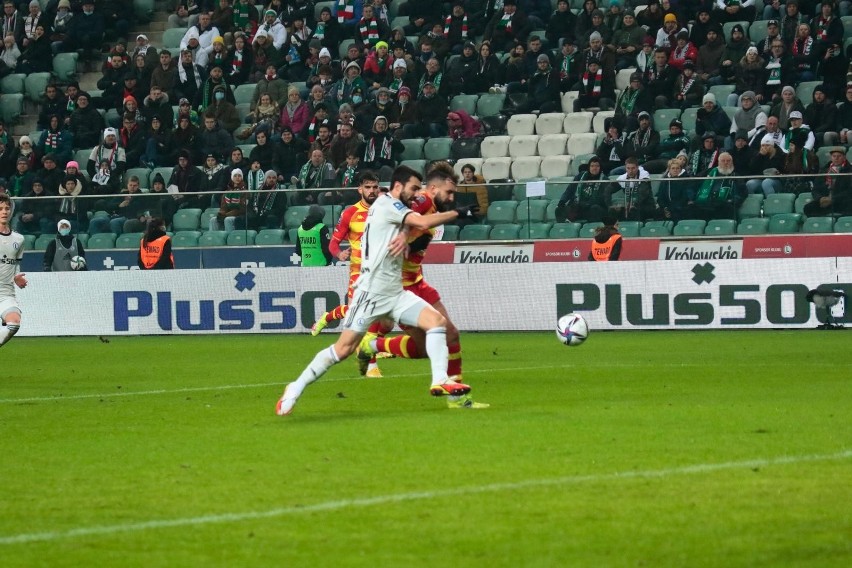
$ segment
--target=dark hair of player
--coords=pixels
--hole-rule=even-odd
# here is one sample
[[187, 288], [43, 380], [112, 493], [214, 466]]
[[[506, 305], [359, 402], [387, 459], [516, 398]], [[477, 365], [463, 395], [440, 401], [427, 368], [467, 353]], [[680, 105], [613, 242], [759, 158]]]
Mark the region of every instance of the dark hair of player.
[[390, 185], [392, 189], [396, 184], [398, 184], [404, 187], [412, 177], [422, 182], [423, 178], [420, 173], [407, 166], [398, 166], [393, 173]]
[[427, 173], [425, 180], [426, 185], [427, 185], [437, 182], [444, 182], [451, 181], [456, 185], [458, 182], [458, 176], [451, 165], [445, 161], [438, 162], [435, 162]]
[[380, 180], [376, 173], [371, 170], [365, 170], [359, 174], [358, 179], [358, 186], [362, 185], [365, 181], [369, 181], [378, 183]]

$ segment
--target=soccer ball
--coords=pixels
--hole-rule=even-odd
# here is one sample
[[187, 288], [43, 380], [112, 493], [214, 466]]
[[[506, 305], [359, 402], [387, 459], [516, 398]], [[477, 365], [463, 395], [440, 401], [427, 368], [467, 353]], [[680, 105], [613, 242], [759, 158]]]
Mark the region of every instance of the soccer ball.
[[76, 271], [80, 270], [84, 270], [86, 266], [86, 261], [84, 257], [80, 256], [75, 256], [70, 259], [70, 265], [72, 270]]
[[558, 319], [556, 330], [556, 336], [565, 346], [577, 346], [583, 343], [587, 338], [589, 334], [589, 328], [585, 319], [579, 314], [572, 313], [563, 316]]

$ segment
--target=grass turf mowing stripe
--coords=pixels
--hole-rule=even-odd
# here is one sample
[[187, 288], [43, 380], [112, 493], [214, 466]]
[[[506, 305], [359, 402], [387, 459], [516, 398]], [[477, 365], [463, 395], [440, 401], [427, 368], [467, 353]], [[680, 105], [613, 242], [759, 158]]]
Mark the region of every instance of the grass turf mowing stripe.
[[254, 511], [159, 520], [101, 526], [84, 527], [63, 531], [18, 534], [0, 537], [0, 546], [49, 541], [178, 527], [226, 523], [279, 517], [303, 513], [333, 511], [348, 508], [367, 507], [409, 501], [434, 499], [432, 498], [518, 490], [540, 487], [635, 479], [659, 479], [677, 475], [700, 474], [726, 470], [760, 468], [779, 465], [823, 461], [834, 461], [852, 458], [852, 450], [845, 450], [831, 454], [787, 456], [731, 462], [700, 464], [657, 470], [639, 470], [592, 475], [570, 476], [546, 479], [530, 479], [519, 482], [498, 483], [478, 486], [460, 487], [456, 489], [384, 495], [367, 498], [330, 501], [312, 505], [283, 507], [264, 511]]

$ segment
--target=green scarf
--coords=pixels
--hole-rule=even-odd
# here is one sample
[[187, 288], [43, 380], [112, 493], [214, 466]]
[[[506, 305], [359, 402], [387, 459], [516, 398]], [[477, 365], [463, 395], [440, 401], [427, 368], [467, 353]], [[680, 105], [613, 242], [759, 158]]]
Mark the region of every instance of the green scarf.
[[[707, 179], [702, 184], [696, 198], [696, 202], [704, 204], [724, 202], [730, 197], [732, 190], [732, 180], [728, 181], [721, 180], [717, 183], [715, 179]], [[718, 168], [714, 166], [707, 174], [707, 178], [715, 178], [718, 173]]]
[[248, 26], [249, 20], [249, 6], [240, 0], [237, 0], [233, 7], [233, 24], [235, 29], [243, 30]]

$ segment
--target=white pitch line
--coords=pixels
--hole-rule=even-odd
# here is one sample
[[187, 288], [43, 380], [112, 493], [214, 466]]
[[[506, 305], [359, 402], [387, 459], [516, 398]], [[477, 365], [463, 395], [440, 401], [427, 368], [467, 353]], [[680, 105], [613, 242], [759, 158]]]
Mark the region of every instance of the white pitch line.
[[[9, 404], [35, 402], [43, 402], [138, 396], [199, 392], [271, 387], [284, 385], [286, 381], [277, 382], [227, 385], [192, 387], [138, 391], [49, 396], [0, 399], [0, 404]], [[468, 375], [505, 371], [510, 372], [568, 368], [577, 366], [572, 364], [563, 365], [529, 366], [512, 368], [508, 367], [470, 370], [465, 370], [463, 374]], [[623, 363], [589, 363], [585, 362], [579, 367], [586, 368], [592, 367], [623, 368], [633, 367], [636, 365]], [[657, 365], [657, 368], [681, 368], [702, 367], [703, 363], [669, 363]], [[322, 379], [322, 383], [365, 380], [365, 377], [342, 377], [338, 378]], [[409, 373], [405, 374], [389, 374], [384, 378], [407, 378], [424, 376], [424, 373]], [[749, 363], [749, 367], [762, 366], [776, 366], [771, 364], [759, 364]], [[818, 363], [808, 363], [812, 367], [821, 365]], [[827, 365], [835, 368], [839, 365]]]
[[790, 456], [742, 461], [691, 465], [674, 468], [651, 470], [637, 470], [605, 474], [572, 476], [544, 479], [530, 479], [518, 482], [498, 483], [436, 491], [428, 491], [383, 495], [366, 498], [337, 500], [302, 506], [290, 506], [261, 511], [198, 516], [76, 528], [63, 531], [52, 531], [11, 535], [0, 537], [0, 545], [26, 544], [36, 542], [46, 542], [92, 536], [102, 536], [178, 527], [240, 522], [281, 517], [306, 513], [333, 511], [456, 496], [512, 491], [534, 488], [645, 478], [659, 479], [677, 475], [699, 474], [738, 469], [749, 469], [806, 462], [846, 460], [852, 457], [852, 449], [829, 454]]

